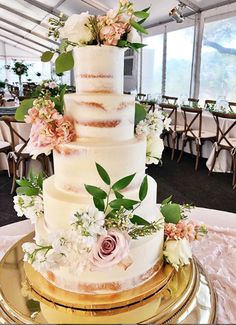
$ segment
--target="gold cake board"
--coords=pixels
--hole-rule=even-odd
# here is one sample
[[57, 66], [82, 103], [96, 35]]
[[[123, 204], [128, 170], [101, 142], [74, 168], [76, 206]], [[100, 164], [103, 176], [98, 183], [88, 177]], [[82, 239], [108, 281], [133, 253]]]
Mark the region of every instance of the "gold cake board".
[[166, 323], [175, 324], [179, 323], [192, 324], [211, 324], [215, 322], [216, 314], [216, 301], [214, 291], [208, 278], [198, 261], [193, 259], [189, 265], [182, 268], [177, 273], [168, 265], [163, 266], [156, 276], [137, 288], [119, 293], [98, 295], [84, 295], [66, 291], [55, 287], [45, 279], [28, 264], [24, 264], [23, 260], [22, 243], [33, 240], [33, 234], [29, 234], [14, 245], [6, 254], [0, 264], [0, 324], [10, 323], [37, 324], [57, 323], [66, 324], [131, 324], [135, 323], [146, 324], [155, 324]]

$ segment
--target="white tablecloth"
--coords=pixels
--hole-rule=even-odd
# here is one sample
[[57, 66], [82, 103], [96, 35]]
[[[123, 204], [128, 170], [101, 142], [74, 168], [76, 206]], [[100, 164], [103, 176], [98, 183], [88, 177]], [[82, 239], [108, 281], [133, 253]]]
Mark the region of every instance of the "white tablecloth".
[[[221, 324], [231, 324], [236, 323], [236, 214], [232, 213], [201, 208], [195, 208], [191, 213], [191, 218], [196, 221], [201, 221], [208, 225], [209, 233], [199, 242], [195, 242], [193, 246], [193, 251], [195, 255], [201, 262], [208, 274], [216, 291], [218, 300], [218, 313], [217, 322]], [[20, 238], [34, 229], [28, 220], [0, 228], [0, 257], [2, 257], [9, 247], [15, 243]]]
[[[217, 159], [214, 170], [216, 172], [230, 172], [232, 165], [232, 157], [230, 153], [226, 150], [222, 150]], [[211, 113], [207, 111], [203, 111], [202, 116], [202, 130], [205, 131], [216, 132], [216, 124], [214, 119]], [[214, 148], [211, 141], [206, 141], [202, 148], [202, 157], [209, 159], [206, 164], [209, 170], [212, 166], [214, 154]], [[232, 124], [235, 121], [231, 119], [220, 119], [222, 130], [228, 129]], [[177, 115], [177, 125], [184, 125], [184, 119], [183, 114], [179, 108]], [[236, 138], [236, 127], [234, 127], [228, 134], [229, 138], [230, 137]], [[198, 123], [195, 121], [191, 127], [198, 129]], [[191, 122], [192, 118], [192, 114], [187, 112], [187, 117]], [[185, 151], [190, 153], [188, 144], [185, 148]], [[179, 148], [181, 148], [182, 142], [180, 138], [179, 144]], [[193, 144], [193, 153], [196, 154], [195, 147]]]

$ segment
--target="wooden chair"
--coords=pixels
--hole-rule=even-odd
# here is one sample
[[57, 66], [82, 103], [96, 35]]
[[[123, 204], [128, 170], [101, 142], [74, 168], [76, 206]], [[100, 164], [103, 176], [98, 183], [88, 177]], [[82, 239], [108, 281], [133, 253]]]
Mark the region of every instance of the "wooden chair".
[[236, 112], [236, 102], [228, 102], [229, 107], [232, 111]]
[[204, 109], [207, 111], [209, 111], [211, 108], [212, 107], [216, 105], [216, 100], [206, 99], [204, 105]]
[[193, 98], [188, 98], [188, 103], [191, 108], [198, 108], [199, 99]]
[[[192, 155], [193, 153], [192, 146], [192, 142], [194, 141], [196, 145], [196, 155], [195, 170], [199, 169], [198, 168], [199, 160], [201, 156], [202, 152], [202, 145], [203, 145], [205, 141], [210, 141], [214, 143], [216, 138], [216, 134], [212, 132], [204, 131], [202, 129], [202, 109], [197, 109], [184, 107], [180, 107], [184, 117], [184, 131], [182, 135], [182, 148], [177, 162], [181, 162], [180, 161], [183, 155], [184, 149], [188, 141], [189, 142], [190, 152]], [[196, 126], [197, 123], [197, 127], [194, 127], [194, 121]]]
[[11, 144], [9, 142], [2, 140], [0, 140], [0, 153], [2, 153], [6, 155], [7, 157], [9, 153], [12, 149], [11, 146]]
[[175, 105], [175, 106], [177, 105], [178, 97], [168, 96], [163, 95], [162, 98], [162, 103], [159, 104], [160, 108], [161, 107], [164, 105], [166, 108], [166, 105], [171, 105], [171, 106]]
[[172, 145], [171, 160], [175, 159], [174, 158], [176, 148], [178, 151], [179, 145], [179, 139], [181, 135], [184, 131], [184, 126], [177, 123], [177, 112], [178, 106], [173, 104], [163, 103], [160, 107], [162, 108], [160, 109], [167, 113], [168, 118], [171, 118], [171, 123], [170, 128], [169, 130], [165, 130], [162, 135], [163, 141], [166, 137], [167, 139], [167, 143], [169, 148], [170, 146], [169, 139], [169, 135], [171, 137]]
[[[15, 191], [17, 175], [20, 174], [26, 177], [26, 163], [30, 161], [32, 158], [30, 154], [27, 150], [27, 146], [29, 139], [25, 139], [15, 128], [14, 122], [21, 123], [26, 123], [24, 122], [20, 122], [16, 121], [14, 117], [8, 116], [2, 116], [0, 119], [6, 123], [9, 129], [11, 138], [11, 150], [8, 154], [9, 169], [12, 175], [12, 182], [11, 195]], [[37, 157], [37, 160], [41, 162], [43, 172], [49, 176], [49, 157], [43, 154], [42, 154]], [[21, 140], [21, 144], [16, 144], [15, 138]], [[22, 167], [22, 170], [19, 169]]]
[[137, 100], [140, 101], [144, 101], [145, 100], [147, 95], [142, 93], [138, 93], [136, 96]]
[[[212, 112], [212, 114], [215, 120], [217, 127], [217, 131], [215, 147], [213, 162], [211, 168], [209, 172], [209, 176], [211, 174], [214, 168], [216, 161], [217, 158], [222, 150], [226, 150], [229, 151], [232, 157], [233, 175], [233, 179], [232, 183], [233, 189], [236, 189], [236, 138], [228, 136], [229, 132], [235, 128], [236, 128], [236, 114], [228, 114], [217, 112]], [[234, 121], [233, 122], [229, 127], [224, 130], [223, 129], [220, 122], [225, 119], [229, 119]], [[225, 123], [222, 124], [225, 125]]]

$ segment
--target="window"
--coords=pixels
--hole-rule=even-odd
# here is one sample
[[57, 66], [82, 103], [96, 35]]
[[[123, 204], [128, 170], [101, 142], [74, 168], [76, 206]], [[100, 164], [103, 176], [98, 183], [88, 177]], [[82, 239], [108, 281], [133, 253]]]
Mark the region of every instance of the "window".
[[184, 96], [188, 97], [189, 95], [191, 78], [192, 60], [193, 49], [194, 31], [194, 27], [190, 27], [167, 33], [167, 62], [166, 85], [166, 95], [179, 97]]
[[236, 17], [235, 17], [217, 21], [205, 23], [202, 52], [200, 83], [200, 98], [203, 102], [206, 99], [217, 99], [218, 97], [225, 96], [230, 101], [236, 101], [236, 58]]
[[163, 35], [158, 35], [146, 38], [145, 38], [143, 43], [148, 45], [143, 49], [142, 79], [142, 92], [148, 94], [155, 95], [161, 93], [162, 80], [162, 67], [163, 45]]

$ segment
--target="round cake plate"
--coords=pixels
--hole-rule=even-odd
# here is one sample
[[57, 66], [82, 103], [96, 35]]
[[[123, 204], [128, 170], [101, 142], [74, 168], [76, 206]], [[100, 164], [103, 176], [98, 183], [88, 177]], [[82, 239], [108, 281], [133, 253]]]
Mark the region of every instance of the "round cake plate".
[[162, 268], [158, 275], [137, 288], [116, 294], [96, 295], [82, 295], [65, 291], [55, 287], [45, 279], [29, 265], [23, 263], [23, 254], [21, 246], [25, 242], [32, 241], [34, 234], [29, 234], [14, 245], [6, 254], [0, 264], [0, 324], [16, 323], [31, 324], [69, 323], [82, 324], [129, 324], [133, 323], [150, 324], [168, 323], [173, 324], [211, 324], [215, 322], [216, 314], [216, 300], [213, 288], [204, 270], [197, 260], [193, 259], [189, 265], [182, 268], [176, 273], [168, 264]]

